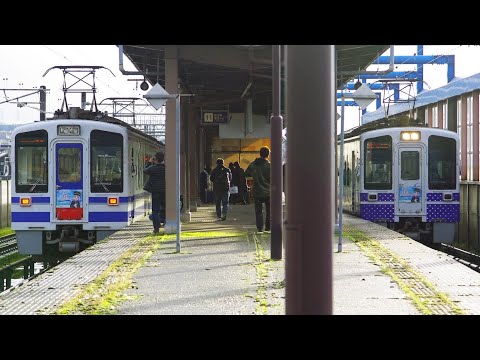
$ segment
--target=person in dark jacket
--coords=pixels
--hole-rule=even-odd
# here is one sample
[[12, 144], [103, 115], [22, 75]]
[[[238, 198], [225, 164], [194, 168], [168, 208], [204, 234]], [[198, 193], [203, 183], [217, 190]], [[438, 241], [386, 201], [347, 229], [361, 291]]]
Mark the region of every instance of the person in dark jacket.
[[238, 161], [237, 160], [234, 164], [235, 173], [234, 171], [233, 176], [233, 180], [234, 186], [238, 186], [238, 202], [241, 204], [246, 205], [247, 203], [247, 185], [245, 175], [245, 169], [241, 168]]
[[200, 174], [199, 181], [199, 191], [200, 199], [203, 204], [206, 204], [207, 202], [208, 181], [209, 174], [206, 165], [203, 170]]
[[253, 187], [252, 191], [255, 202], [255, 208], [256, 224], [258, 233], [262, 233], [264, 225], [263, 214], [263, 203], [265, 203], [266, 216], [265, 219], [265, 231], [270, 232], [271, 219], [270, 218], [270, 163], [268, 157], [271, 150], [267, 147], [262, 147], [260, 150], [260, 157], [255, 159], [254, 161], [250, 163], [245, 172], [245, 176], [249, 177], [253, 177]]
[[[232, 176], [230, 186], [236, 186], [235, 181], [235, 168], [233, 162], [230, 162], [228, 166], [228, 167], [230, 170]], [[237, 200], [237, 194], [231, 193], [229, 195], [229, 203], [232, 204], [236, 204]]]
[[219, 220], [226, 220], [228, 211], [229, 205], [228, 206], [230, 191], [229, 193], [230, 183], [232, 180], [232, 175], [230, 169], [224, 166], [224, 161], [222, 158], [218, 158], [216, 162], [217, 166], [212, 171], [210, 175], [210, 179], [213, 184], [213, 189], [216, 207], [216, 214]]
[[150, 219], [152, 220], [155, 234], [159, 233], [159, 228], [165, 224], [165, 188], [166, 190], [165, 174], [164, 154], [158, 151], [150, 160], [143, 171], [145, 175], [150, 175], [152, 200], [152, 214]]

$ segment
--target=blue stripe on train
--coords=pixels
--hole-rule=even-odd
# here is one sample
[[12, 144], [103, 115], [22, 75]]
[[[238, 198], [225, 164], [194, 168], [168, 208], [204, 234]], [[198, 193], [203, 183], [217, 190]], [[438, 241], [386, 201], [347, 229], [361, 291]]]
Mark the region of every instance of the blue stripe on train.
[[[119, 197], [119, 202], [121, 203], [125, 203], [132, 202], [136, 199], [141, 199], [145, 197], [151, 195], [146, 193], [144, 194], [139, 194], [132, 196]], [[32, 204], [37, 203], [45, 203], [49, 204], [51, 200], [50, 201], [50, 197], [31, 197], [32, 203]], [[90, 203], [97, 203], [106, 204], [107, 202], [108, 197], [89, 197], [89, 199], [88, 199]], [[17, 196], [15, 197], [11, 197], [11, 200], [12, 204], [17, 204], [20, 202], [20, 198], [21, 197]], [[23, 196], [26, 197], [28, 196]]]
[[[96, 203], [107, 204], [107, 201], [108, 197], [89, 197], [89, 203]], [[129, 197], [119, 197], [119, 203], [128, 203], [129, 201]]]
[[[50, 197], [31, 197], [31, 200], [32, 204], [39, 203], [45, 203], [49, 204], [50, 202]], [[14, 204], [18, 204], [20, 201], [20, 197], [12, 197], [11, 199], [11, 203]], [[23, 197], [27, 197], [29, 196], [25, 196]]]
[[12, 222], [50, 222], [50, 212], [12, 212], [11, 215], [12, 218]]
[[122, 212], [90, 212], [88, 221], [91, 222], [127, 222], [128, 220], [128, 213], [129, 212], [126, 211]]

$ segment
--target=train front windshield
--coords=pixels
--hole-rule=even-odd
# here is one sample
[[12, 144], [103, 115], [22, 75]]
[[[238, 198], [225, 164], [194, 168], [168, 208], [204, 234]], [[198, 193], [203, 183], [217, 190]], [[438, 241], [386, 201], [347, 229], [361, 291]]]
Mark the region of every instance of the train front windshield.
[[392, 189], [392, 139], [389, 135], [365, 140], [364, 188], [367, 190], [381, 190]]
[[15, 184], [16, 192], [23, 193], [46, 193], [48, 190], [48, 165], [47, 152], [48, 136], [47, 131], [43, 130], [34, 131], [17, 134], [15, 141]]
[[428, 147], [429, 175], [428, 176], [429, 188], [437, 190], [452, 190], [456, 189], [456, 144], [454, 139], [437, 136], [429, 136]]
[[91, 193], [114, 192], [123, 192], [123, 138], [121, 134], [97, 130], [91, 132]]

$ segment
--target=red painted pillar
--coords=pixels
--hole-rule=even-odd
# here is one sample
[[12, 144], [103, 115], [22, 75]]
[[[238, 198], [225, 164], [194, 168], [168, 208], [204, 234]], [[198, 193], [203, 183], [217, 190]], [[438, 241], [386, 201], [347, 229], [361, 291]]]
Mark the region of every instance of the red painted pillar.
[[479, 121], [479, 92], [474, 90], [473, 95], [473, 141], [473, 181], [478, 181], [479, 179]]
[[461, 115], [462, 119], [461, 120], [461, 161], [462, 171], [461, 180], [467, 180], [467, 98], [464, 94], [461, 97]]
[[427, 106], [428, 112], [428, 127], [432, 127], [432, 126], [433, 120], [432, 122], [433, 116], [433, 106]]
[[[286, 274], [286, 315], [331, 315], [333, 310], [332, 247], [333, 240], [334, 202], [333, 196], [336, 173], [334, 166], [334, 153], [336, 136], [333, 132], [335, 119], [334, 97], [336, 89], [335, 78], [335, 45], [287, 45], [287, 103], [288, 135], [287, 158], [287, 214], [285, 260]], [[306, 178], [313, 186], [305, 186]]]
[[438, 126], [441, 130], [443, 127], [443, 101], [437, 103], [438, 115]]

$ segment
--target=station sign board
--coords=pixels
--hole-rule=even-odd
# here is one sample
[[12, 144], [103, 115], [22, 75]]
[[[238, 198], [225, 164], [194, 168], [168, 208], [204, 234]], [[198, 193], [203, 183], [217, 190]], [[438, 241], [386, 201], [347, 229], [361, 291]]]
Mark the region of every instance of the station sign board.
[[229, 121], [229, 111], [227, 110], [202, 110], [201, 113], [201, 124], [204, 125], [210, 125], [227, 124]]

